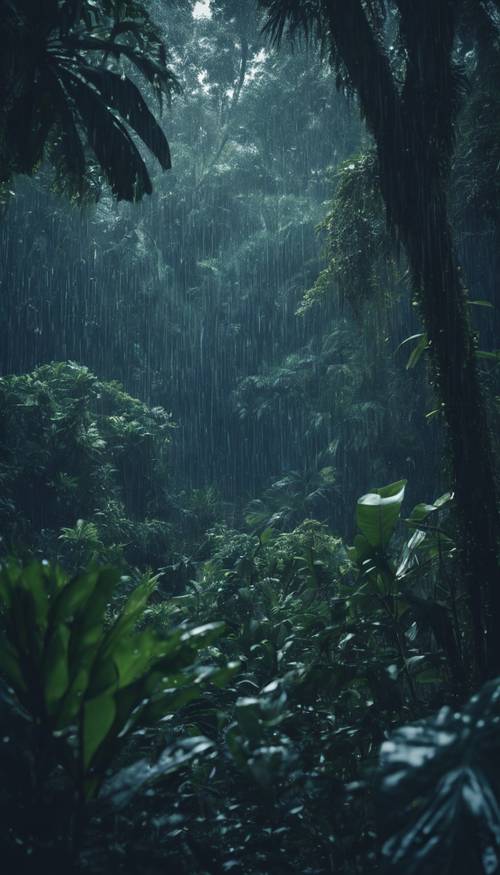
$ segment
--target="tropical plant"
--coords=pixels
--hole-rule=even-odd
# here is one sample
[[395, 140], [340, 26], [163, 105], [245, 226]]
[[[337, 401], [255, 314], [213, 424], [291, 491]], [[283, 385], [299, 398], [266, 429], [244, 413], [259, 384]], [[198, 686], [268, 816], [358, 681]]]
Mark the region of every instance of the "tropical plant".
[[[217, 841], [219, 867], [233, 859], [236, 871], [246, 872], [249, 846], [257, 850], [263, 871], [303, 871], [307, 867], [308, 829], [314, 834], [314, 872], [324, 872], [335, 863], [341, 872], [361, 871], [376, 861], [375, 822], [366, 769], [375, 763], [378, 747], [388, 729], [434, 708], [445, 688], [450, 699], [463, 689], [455, 675], [456, 644], [451, 601], [445, 594], [447, 580], [442, 565], [452, 566], [454, 547], [442, 526], [428, 522], [445, 511], [449, 495], [431, 504], [417, 505], [405, 524], [411, 531], [409, 539], [400, 540], [403, 481], [361, 497], [358, 506], [359, 535], [350, 551], [319, 522], [308, 519], [292, 532], [279, 533], [268, 528], [257, 535], [242, 534], [220, 526], [210, 532], [210, 558], [194, 573], [185, 593], [150, 609], [157, 622], [173, 623], [176, 618], [223, 619], [228, 632], [219, 645], [227, 661], [237, 656], [242, 666], [234, 684], [214, 700], [188, 706], [195, 726], [227, 747], [225, 761], [214, 765], [213, 792], [230, 801], [233, 814], [226, 813], [224, 838]], [[363, 818], [363, 830], [353, 835], [352, 822], [357, 817]], [[207, 847], [217, 840], [209, 830], [203, 839]], [[288, 869], [283, 868], [281, 847], [286, 847]]]
[[[5, 856], [16, 865], [35, 854], [35, 863], [56, 867], [68, 859], [67, 842], [50, 823], [57, 821], [90, 871], [157, 872], [166, 866], [183, 874], [233, 870], [244, 875], [257, 871], [322, 873], [334, 870], [350, 875], [378, 866], [378, 829], [388, 858], [419, 868], [420, 846], [410, 860], [404, 848], [408, 832], [415, 848], [428, 824], [424, 790], [434, 779], [424, 768], [415, 776], [416, 755], [407, 748], [420, 731], [396, 728], [428, 714], [446, 699], [452, 706], [442, 733], [437, 726], [432, 736], [440, 745], [451, 721], [466, 729], [470, 722], [453, 717], [470, 676], [463, 669], [469, 662], [463, 592], [453, 590], [454, 553], [451, 495], [415, 507], [407, 519], [402, 517], [405, 482], [399, 481], [360, 497], [357, 508], [358, 535], [349, 549], [320, 522], [310, 519], [288, 533], [260, 527], [259, 535], [239, 532], [220, 524], [209, 530], [203, 559], [173, 564], [162, 577], [145, 572], [139, 585], [110, 571], [91, 571], [71, 579], [48, 565], [4, 566], [1, 582], [4, 634], [1, 644], [2, 674], [16, 694], [0, 686], [1, 759], [7, 776]], [[384, 749], [382, 783], [388, 806], [393, 783], [398, 816], [385, 824], [379, 817], [370, 774], [375, 769], [380, 743], [394, 730], [407, 740], [391, 766], [391, 748]], [[447, 833], [425, 844], [425, 860], [438, 871], [451, 845]], [[483, 769], [490, 729], [476, 753], [471, 735], [469, 748]], [[455, 796], [445, 799], [446, 811], [460, 818]], [[115, 581], [118, 595], [105, 608]], [[170, 706], [179, 716], [160, 719]], [[439, 762], [439, 775], [447, 769], [448, 757]], [[203, 665], [193, 659], [200, 643]], [[94, 668], [79, 671], [87, 657]], [[48, 816], [39, 816], [40, 799]], [[493, 801], [485, 788], [485, 806]], [[448, 786], [454, 794], [459, 777]], [[47, 753], [35, 760], [33, 750]]]
[[4, 7], [1, 29], [3, 51], [0, 69], [1, 93], [0, 133], [1, 181], [5, 183], [15, 173], [33, 174], [45, 157], [51, 161], [62, 185], [75, 195], [82, 196], [89, 187], [89, 172], [94, 159], [117, 199], [138, 200], [153, 188], [146, 166], [130, 132], [134, 132], [166, 170], [171, 166], [169, 146], [165, 136], [129, 71], [133, 69], [150, 84], [158, 96], [178, 90], [177, 80], [167, 65], [165, 50], [158, 32], [143, 3], [87, 2], [52, 0], [44, 4], [21, 0], [9, 0]]
[[142, 567], [165, 564], [171, 554], [171, 526], [167, 519], [169, 512], [167, 492], [168, 474], [167, 456], [172, 428], [170, 415], [160, 407], [151, 408], [124, 392], [119, 384], [100, 381], [86, 368], [70, 362], [42, 366], [29, 375], [3, 377], [0, 381], [2, 408], [0, 435], [0, 471], [4, 490], [0, 512], [2, 524], [4, 553], [16, 548], [42, 554], [44, 558], [57, 558], [73, 570], [85, 567], [92, 559]]
[[[48, 804], [59, 771], [67, 784], [66, 805], [67, 840], [72, 856], [80, 851], [86, 804], [98, 796], [120, 751], [131, 737], [172, 714], [199, 695], [205, 682], [221, 683], [232, 673], [196, 664], [196, 651], [207, 647], [223, 630], [219, 623], [191, 629], [179, 629], [161, 637], [150, 629], [135, 630], [157, 581], [151, 577], [135, 588], [117, 615], [107, 620], [106, 612], [114, 591], [120, 582], [120, 574], [112, 569], [89, 572], [72, 579], [47, 563], [34, 563], [26, 567], [11, 561], [0, 570], [0, 596], [3, 629], [0, 646], [0, 673], [9, 686], [10, 693], [3, 692], [5, 706], [13, 692], [15, 699], [11, 706], [31, 736], [33, 764], [33, 800], [23, 799], [25, 815], [31, 804]], [[17, 843], [20, 859], [38, 858], [41, 839], [28, 815], [24, 823], [28, 834], [18, 835], [13, 826], [4, 833], [2, 852], [13, 861]], [[152, 768], [144, 761], [135, 767], [135, 790], [172, 768], [171, 755]], [[106, 794], [125, 793], [126, 776], [116, 773]], [[15, 789], [9, 787], [6, 799], [12, 798]], [[11, 743], [5, 735], [3, 745]], [[52, 831], [52, 841], [59, 841]]]
[[436, 875], [450, 872], [485, 875], [497, 872], [500, 866], [500, 778], [498, 767], [500, 708], [500, 679], [489, 682], [459, 712], [445, 706], [433, 717], [414, 725], [399, 727], [381, 747], [379, 779], [381, 821], [386, 837], [382, 852], [390, 865], [389, 871], [419, 875]]
[[326, 521], [331, 513], [331, 505], [337, 493], [335, 467], [326, 464], [314, 471], [306, 472], [291, 471], [279, 480], [274, 482], [265, 492], [262, 498], [252, 500], [245, 509], [245, 521], [252, 530], [261, 530], [269, 527], [284, 531], [292, 530], [306, 518]]
[[[453, 578], [453, 561], [456, 548], [453, 540], [440, 524], [433, 525], [431, 517], [438, 514], [453, 498], [448, 492], [431, 504], [419, 503], [404, 522], [413, 534], [403, 543], [398, 559], [394, 556], [390, 544], [400, 519], [400, 513], [406, 485], [404, 480], [361, 496], [358, 501], [356, 515], [358, 530], [349, 556], [359, 569], [359, 584], [352, 601], [354, 608], [372, 612], [379, 609], [389, 636], [397, 650], [398, 670], [405, 674], [412, 696], [416, 698], [414, 679], [420, 684], [445, 682], [444, 667], [459, 691], [465, 683], [465, 655], [462, 648], [463, 633], [466, 623], [459, 593]], [[421, 653], [408, 655], [407, 648], [418, 641]]]

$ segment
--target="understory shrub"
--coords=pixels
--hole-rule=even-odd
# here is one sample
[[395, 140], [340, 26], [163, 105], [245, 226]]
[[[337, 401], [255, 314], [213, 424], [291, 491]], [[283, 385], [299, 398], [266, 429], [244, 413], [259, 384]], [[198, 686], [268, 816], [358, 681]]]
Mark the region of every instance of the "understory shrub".
[[92, 562], [110, 562], [116, 565], [144, 568], [166, 565], [172, 551], [172, 525], [169, 518], [168, 475], [168, 451], [173, 425], [170, 415], [160, 407], [151, 408], [128, 395], [118, 383], [101, 381], [85, 367], [69, 361], [44, 365], [25, 375], [0, 378], [0, 479], [2, 486], [0, 517], [4, 553], [25, 550], [41, 558], [53, 558], [71, 569], [82, 569]]

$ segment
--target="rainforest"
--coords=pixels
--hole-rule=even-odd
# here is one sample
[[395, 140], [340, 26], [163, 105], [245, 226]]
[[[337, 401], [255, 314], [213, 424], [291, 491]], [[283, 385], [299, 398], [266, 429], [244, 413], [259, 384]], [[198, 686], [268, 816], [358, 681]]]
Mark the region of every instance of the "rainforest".
[[500, 0], [0, 0], [0, 871], [6, 875], [369, 875], [500, 875], [500, 567], [499, 563], [500, 305]]

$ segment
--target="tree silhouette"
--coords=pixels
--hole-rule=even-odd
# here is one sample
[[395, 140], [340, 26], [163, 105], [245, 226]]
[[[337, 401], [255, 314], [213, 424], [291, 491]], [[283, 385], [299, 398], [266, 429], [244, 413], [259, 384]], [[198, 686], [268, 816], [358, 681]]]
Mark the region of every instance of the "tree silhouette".
[[32, 174], [45, 157], [52, 161], [63, 187], [73, 195], [82, 196], [88, 188], [89, 171], [95, 161], [117, 199], [137, 200], [153, 189], [146, 165], [133, 137], [133, 131], [166, 170], [171, 166], [169, 145], [164, 133], [131, 75], [134, 71], [145, 80], [160, 99], [178, 89], [177, 79], [169, 69], [164, 46], [142, 3], [132, 2], [117, 4], [103, 0], [97, 3], [73, 0], [5, 0], [0, 28], [2, 55], [0, 62], [0, 182], [6, 183], [16, 173]]

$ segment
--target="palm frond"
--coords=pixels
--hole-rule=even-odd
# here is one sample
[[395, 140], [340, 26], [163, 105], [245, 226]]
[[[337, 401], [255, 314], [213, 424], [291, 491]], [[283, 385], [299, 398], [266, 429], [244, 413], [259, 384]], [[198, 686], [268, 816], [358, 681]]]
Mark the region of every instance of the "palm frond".
[[171, 161], [169, 144], [160, 126], [149, 109], [137, 86], [130, 79], [124, 78], [109, 70], [85, 66], [80, 69], [86, 80], [92, 83], [102, 96], [106, 103], [116, 110], [121, 116], [136, 132], [144, 143], [157, 158], [163, 169], [170, 169]]
[[152, 184], [144, 161], [123, 124], [105, 106], [100, 96], [88, 85], [69, 71], [60, 68], [58, 72], [69, 95], [74, 102], [87, 134], [89, 144], [102, 168], [114, 194], [119, 198], [134, 201], [141, 198], [143, 194], [152, 192]]
[[99, 51], [118, 59], [122, 56], [126, 57], [139, 71], [151, 85], [168, 96], [180, 90], [179, 82], [171, 70], [163, 63], [139, 51], [135, 47], [109, 39], [104, 39], [90, 35], [82, 37], [67, 37], [66, 46], [76, 51]]
[[59, 127], [58, 136], [52, 148], [52, 155], [57, 170], [62, 169], [62, 175], [72, 191], [80, 195], [83, 193], [86, 164], [84, 148], [72, 113], [68, 105], [67, 96], [57, 77], [52, 71], [48, 71], [47, 76], [54, 102], [56, 112], [59, 118]]
[[93, 151], [113, 191], [121, 198], [135, 200], [152, 190], [149, 174], [131, 135], [130, 127], [158, 160], [163, 169], [171, 168], [170, 150], [166, 136], [143, 96], [139, 85], [121, 70], [121, 62], [137, 71], [153, 89], [161, 107], [163, 97], [180, 90], [179, 82], [169, 68], [167, 54], [158, 29], [149, 14], [147, 6], [142, 0], [54, 0], [35, 4], [30, 0], [7, 0], [1, 29], [6, 43], [0, 78], [1, 115], [0, 126], [1, 177], [4, 182], [15, 172], [33, 173], [46, 155], [50, 158], [63, 185], [80, 197], [87, 191], [86, 178], [92, 163], [88, 161], [87, 144]]
[[267, 13], [266, 20], [262, 31], [269, 36], [273, 44], [278, 45], [282, 42], [285, 33], [293, 38], [301, 34], [307, 39], [317, 35], [323, 20], [323, 5], [322, 0], [259, 0], [259, 4]]

